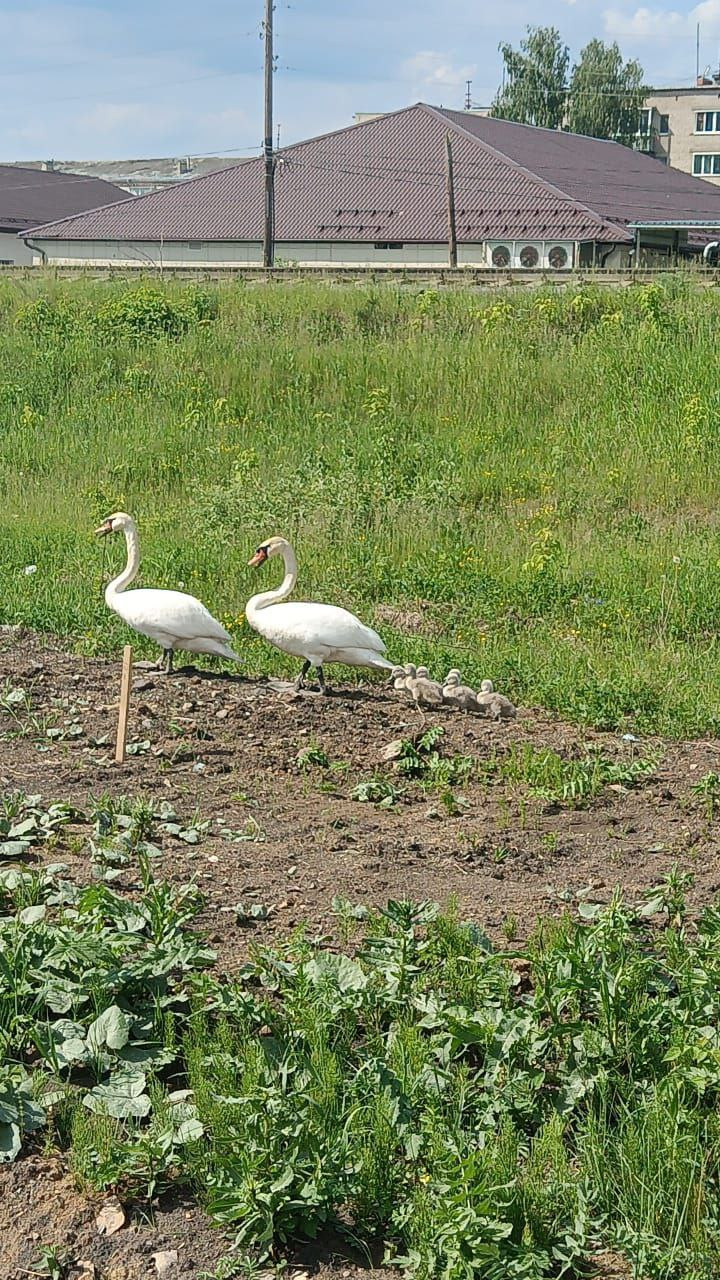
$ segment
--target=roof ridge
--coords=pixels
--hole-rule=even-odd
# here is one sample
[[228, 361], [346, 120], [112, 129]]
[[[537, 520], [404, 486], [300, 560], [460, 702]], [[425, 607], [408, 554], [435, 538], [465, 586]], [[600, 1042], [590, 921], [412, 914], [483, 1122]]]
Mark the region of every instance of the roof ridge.
[[623, 145], [612, 139], [602, 139], [590, 134], [580, 133], [566, 129], [559, 129], [546, 126], [533, 125], [526, 122], [518, 121], [499, 116], [495, 117], [488, 114], [482, 115], [481, 113], [461, 111], [454, 108], [442, 108], [435, 108], [444, 114], [461, 115], [471, 114], [477, 119], [490, 119], [499, 121], [514, 128], [531, 130], [536, 133], [541, 132], [556, 136], [560, 134], [576, 138], [587, 139], [599, 144], [615, 147]]
[[289, 152], [298, 148], [346, 133], [377, 124], [378, 120], [399, 116], [427, 106], [423, 102], [419, 101], [393, 111], [379, 113], [368, 119], [353, 122], [336, 129], [327, 131], [318, 135], [314, 135], [276, 150], [275, 154], [281, 154]]
[[[455, 129], [483, 150], [492, 154], [504, 162], [515, 171], [537, 183], [547, 191], [569, 203], [576, 209], [580, 209], [589, 214], [599, 226], [616, 230], [616, 224], [604, 217], [584, 202], [576, 199], [563, 190], [512, 158], [493, 144], [487, 142], [453, 119], [452, 116], [462, 114], [449, 108], [437, 108], [422, 102], [421, 106], [429, 113], [452, 124]], [[546, 131], [554, 133], [554, 129]]]

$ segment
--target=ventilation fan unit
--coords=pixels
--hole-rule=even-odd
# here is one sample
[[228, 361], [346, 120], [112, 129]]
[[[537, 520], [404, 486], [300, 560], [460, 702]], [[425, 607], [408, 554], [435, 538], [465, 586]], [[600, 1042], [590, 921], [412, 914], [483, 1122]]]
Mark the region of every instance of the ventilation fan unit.
[[557, 245], [550, 248], [548, 255], [548, 265], [555, 270], [561, 270], [567, 266], [569, 257], [567, 249], [561, 245]]
[[486, 246], [487, 262], [494, 268], [500, 270], [510, 269], [530, 271], [538, 271], [547, 270], [560, 271], [571, 267], [573, 259], [573, 244], [555, 242], [551, 240], [530, 242], [520, 240], [503, 242], [491, 241]]
[[520, 266], [526, 269], [536, 268], [540, 261], [540, 255], [538, 249], [533, 245], [525, 245], [520, 248], [519, 255], [519, 260]]
[[497, 245], [492, 250], [491, 257], [492, 265], [497, 268], [501, 269], [508, 268], [511, 264], [512, 255], [511, 250], [507, 245]]

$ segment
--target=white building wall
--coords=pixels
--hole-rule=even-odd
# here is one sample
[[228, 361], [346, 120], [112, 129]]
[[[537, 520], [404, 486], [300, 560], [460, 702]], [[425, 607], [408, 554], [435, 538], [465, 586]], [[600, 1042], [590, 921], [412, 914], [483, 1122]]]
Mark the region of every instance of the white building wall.
[[34, 257], [21, 238], [14, 233], [0, 232], [0, 263], [10, 263], [22, 265], [32, 265]]
[[[33, 241], [46, 253], [48, 263], [59, 265], [115, 266], [179, 267], [230, 267], [262, 263], [262, 249], [258, 242], [211, 242], [207, 241], [167, 242], [80, 241], [42, 240], [38, 238]], [[448, 248], [442, 244], [405, 244], [384, 248], [375, 247], [372, 243], [350, 242], [279, 242], [275, 246], [275, 262], [277, 266], [368, 267], [384, 265], [395, 267], [442, 267], [448, 265]], [[458, 245], [458, 262], [460, 266], [483, 267], [491, 266], [486, 242]], [[536, 242], [542, 264], [550, 243]], [[568, 251], [568, 267], [573, 265], [573, 244], [564, 242]]]
[[[35, 242], [46, 253], [48, 262], [60, 265], [146, 265], [153, 268], [180, 266], [236, 266], [246, 264], [262, 264], [262, 248], [258, 242], [169, 242], [165, 243], [109, 241], [43, 241], [38, 238]], [[375, 249], [372, 244], [352, 243], [280, 242], [275, 243], [275, 261], [278, 266], [305, 265], [332, 266], [393, 265], [404, 266], [445, 265], [447, 261], [447, 249], [443, 246], [407, 244], [397, 249]], [[482, 247], [466, 256], [468, 246], [463, 246], [465, 261], [483, 262]]]

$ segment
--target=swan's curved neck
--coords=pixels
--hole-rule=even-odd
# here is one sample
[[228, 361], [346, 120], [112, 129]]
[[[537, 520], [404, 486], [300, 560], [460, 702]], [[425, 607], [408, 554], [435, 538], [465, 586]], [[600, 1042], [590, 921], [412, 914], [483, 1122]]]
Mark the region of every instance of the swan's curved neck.
[[127, 562], [123, 571], [107, 585], [105, 592], [105, 599], [108, 606], [112, 598], [124, 590], [135, 578], [138, 572], [140, 561], [138, 532], [135, 525], [131, 524], [124, 529], [127, 552]]
[[246, 617], [250, 618], [259, 611], [286, 598], [293, 590], [296, 583], [298, 570], [297, 561], [292, 547], [287, 543], [283, 548], [282, 552], [285, 568], [285, 575], [280, 585], [276, 588], [254, 595], [247, 603], [245, 611]]

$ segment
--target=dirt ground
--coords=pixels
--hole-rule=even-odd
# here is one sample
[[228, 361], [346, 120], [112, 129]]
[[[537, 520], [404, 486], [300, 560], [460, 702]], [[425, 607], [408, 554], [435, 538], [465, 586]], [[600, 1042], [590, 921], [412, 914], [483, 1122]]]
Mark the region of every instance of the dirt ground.
[[[653, 777], [636, 789], [609, 788], [586, 809], [549, 809], [520, 788], [476, 778], [453, 789], [463, 808], [451, 816], [436, 794], [408, 782], [398, 803], [387, 809], [349, 798], [353, 786], [378, 772], [394, 777], [382, 754], [391, 741], [418, 733], [420, 718], [401, 696], [380, 684], [337, 688], [331, 697], [297, 695], [272, 683], [185, 669], [168, 678], [140, 670], [135, 673], [128, 738], [134, 753], [121, 768], [112, 763], [120, 670], [119, 661], [78, 658], [29, 633], [0, 631], [0, 699], [5, 681], [26, 691], [31, 710], [0, 714], [0, 789], [40, 793], [45, 801], [70, 800], [81, 810], [102, 793], [170, 800], [184, 821], [211, 822], [197, 846], [164, 836], [157, 874], [180, 882], [197, 881], [208, 901], [201, 921], [218, 952], [218, 967], [230, 972], [245, 958], [249, 942], [284, 936], [300, 921], [332, 939], [338, 927], [330, 905], [335, 894], [371, 905], [402, 897], [456, 900], [462, 917], [472, 918], [500, 942], [525, 938], [539, 917], [571, 908], [578, 896], [606, 902], [618, 885], [635, 899], [675, 864], [695, 876], [689, 904], [697, 910], [720, 889], [718, 824], [710, 821], [691, 787], [708, 772], [720, 772], [720, 743], [712, 740], [680, 743], [632, 742], [561, 723], [537, 709], [522, 708], [517, 720], [498, 724], [445, 709], [425, 722], [443, 724], [442, 754], [485, 758], [523, 741], [575, 756], [589, 743], [620, 759], [656, 751], [660, 761]], [[165, 1205], [107, 1240], [95, 1231], [96, 1204], [83, 1200], [56, 1161], [30, 1155], [0, 1170], [0, 1280], [20, 1280], [37, 1259], [40, 1244], [66, 1244], [75, 1259], [92, 1259], [101, 1280], [141, 1280], [157, 1274], [152, 1254], [176, 1248], [179, 1259], [169, 1278], [198, 1276], [221, 1256], [225, 1243], [193, 1204]], [[348, 1262], [300, 1258], [290, 1274], [333, 1278], [375, 1274]], [[48, 852], [48, 860], [67, 862], [75, 878], [86, 883], [91, 874], [81, 840]], [[299, 767], [297, 756], [309, 746], [322, 747], [331, 765]], [[237, 904], [266, 906], [268, 918], [253, 925], [238, 921]], [[601, 1268], [605, 1277], [622, 1275], [610, 1261]], [[131, 876], [115, 885], [132, 892]]]

